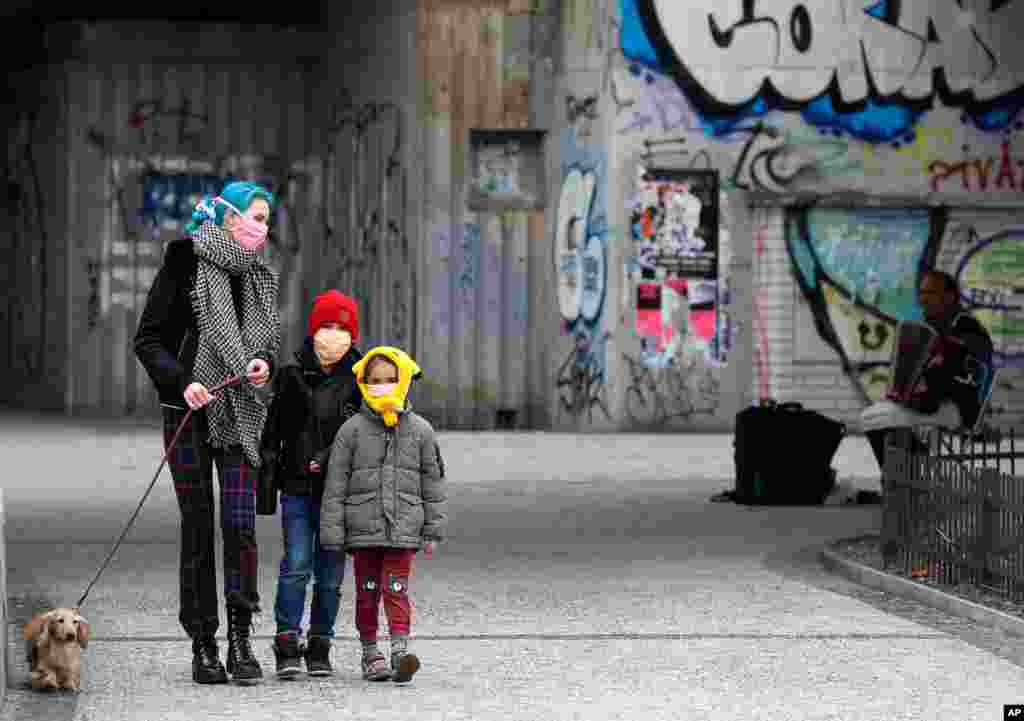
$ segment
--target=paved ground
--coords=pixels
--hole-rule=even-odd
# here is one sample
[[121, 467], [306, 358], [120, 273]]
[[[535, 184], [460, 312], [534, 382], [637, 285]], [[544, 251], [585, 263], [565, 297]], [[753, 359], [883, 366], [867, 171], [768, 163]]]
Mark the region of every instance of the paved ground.
[[[95, 720], [258, 719], [587, 719], [843, 719], [1002, 719], [1002, 704], [1024, 700], [1024, 650], [997, 632], [827, 575], [817, 563], [816, 550], [829, 540], [875, 530], [877, 507], [749, 508], [707, 502], [711, 495], [731, 485], [731, 436], [576, 436], [556, 434], [441, 434], [450, 476], [452, 538], [431, 560], [419, 559], [412, 590], [416, 606], [414, 646], [425, 666], [409, 688], [361, 682], [352, 619], [351, 579], [347, 579], [335, 652], [337, 677], [284, 683], [271, 678], [259, 688], [195, 687], [189, 677], [189, 646], [177, 623], [177, 510], [166, 470], [132, 532], [82, 609], [94, 627], [80, 696], [27, 692], [19, 629], [35, 609], [75, 602], [131, 513], [160, 459], [157, 429], [11, 413], [0, 415], [0, 451], [4, 460], [11, 622], [12, 689], [0, 719]], [[266, 671], [271, 671], [272, 598], [280, 545], [277, 517], [258, 520], [265, 613], [256, 644]], [[835, 461], [841, 477], [876, 490], [876, 469], [866, 441], [846, 439]]]

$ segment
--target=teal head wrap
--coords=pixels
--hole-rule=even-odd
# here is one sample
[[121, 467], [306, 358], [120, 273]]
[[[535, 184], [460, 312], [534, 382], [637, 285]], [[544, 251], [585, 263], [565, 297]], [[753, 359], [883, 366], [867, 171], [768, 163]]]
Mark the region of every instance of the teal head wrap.
[[195, 208], [191, 220], [186, 226], [186, 231], [191, 233], [198, 229], [204, 222], [212, 222], [219, 226], [223, 225], [225, 214], [230, 208], [224, 203], [218, 202], [218, 198], [222, 199], [244, 213], [256, 197], [264, 199], [273, 211], [274, 195], [258, 184], [246, 181], [237, 181], [228, 183], [217, 198], [210, 196], [205, 196]]

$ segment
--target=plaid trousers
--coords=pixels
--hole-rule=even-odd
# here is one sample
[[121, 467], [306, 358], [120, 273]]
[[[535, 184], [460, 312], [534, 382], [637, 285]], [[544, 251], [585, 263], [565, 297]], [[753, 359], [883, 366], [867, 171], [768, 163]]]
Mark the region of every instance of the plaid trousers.
[[[213, 467], [216, 463], [221, 491], [220, 504], [223, 541], [224, 595], [239, 594], [246, 599], [258, 604], [257, 581], [257, 546], [255, 538], [256, 485], [258, 471], [247, 462], [240, 446], [223, 449], [212, 448], [207, 441], [207, 417], [204, 410], [192, 413], [168, 459], [181, 515], [180, 592], [180, 623], [191, 638], [215, 634], [219, 625], [216, 579], [214, 524]], [[168, 446], [187, 411], [164, 405], [164, 449]]]

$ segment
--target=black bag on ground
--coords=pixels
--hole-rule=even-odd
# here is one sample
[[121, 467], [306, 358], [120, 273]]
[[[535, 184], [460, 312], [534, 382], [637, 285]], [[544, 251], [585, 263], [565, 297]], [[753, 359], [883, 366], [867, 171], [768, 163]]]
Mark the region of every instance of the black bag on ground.
[[830, 464], [846, 431], [843, 424], [816, 411], [805, 409], [798, 402], [749, 407], [737, 414], [735, 423], [734, 452], [736, 482], [733, 500], [746, 505], [821, 505], [835, 486], [836, 476]]

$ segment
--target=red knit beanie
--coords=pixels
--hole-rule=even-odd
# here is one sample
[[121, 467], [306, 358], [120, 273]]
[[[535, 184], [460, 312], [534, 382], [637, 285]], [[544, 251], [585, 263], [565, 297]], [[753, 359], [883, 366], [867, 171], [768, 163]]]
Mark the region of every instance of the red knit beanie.
[[309, 319], [309, 335], [313, 336], [325, 323], [337, 322], [343, 330], [347, 330], [351, 334], [353, 343], [358, 339], [359, 328], [358, 307], [354, 299], [332, 289], [316, 297], [311, 315]]

